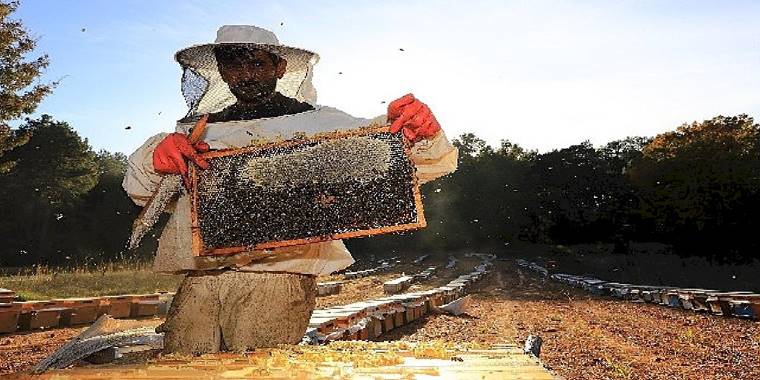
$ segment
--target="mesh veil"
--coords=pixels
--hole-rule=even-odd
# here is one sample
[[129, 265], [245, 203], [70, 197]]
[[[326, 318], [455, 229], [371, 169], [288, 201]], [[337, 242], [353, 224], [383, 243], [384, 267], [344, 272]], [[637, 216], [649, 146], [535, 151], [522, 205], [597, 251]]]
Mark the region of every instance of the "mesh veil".
[[[214, 47], [221, 44], [205, 44], [191, 47], [180, 51], [175, 55], [183, 70], [181, 89], [189, 109], [186, 117], [191, 117], [218, 112], [235, 103], [236, 99], [220, 75], [214, 51]], [[234, 43], [234, 45], [266, 50], [279, 56], [287, 62], [286, 71], [283, 76], [278, 80], [276, 90], [286, 96], [312, 105], [316, 105], [316, 92], [311, 82], [313, 67], [318, 61], [318, 55], [307, 51], [283, 46], [252, 43]]]

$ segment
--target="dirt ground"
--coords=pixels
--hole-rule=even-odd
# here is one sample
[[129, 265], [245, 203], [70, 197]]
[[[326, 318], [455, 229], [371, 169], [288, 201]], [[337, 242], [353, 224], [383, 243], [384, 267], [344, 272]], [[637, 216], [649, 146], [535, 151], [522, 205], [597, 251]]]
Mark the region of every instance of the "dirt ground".
[[[641, 304], [597, 297], [550, 282], [545, 282], [534, 274], [519, 271], [512, 257], [495, 262], [495, 269], [476, 289], [469, 315], [456, 317], [445, 315], [431, 316], [382, 336], [380, 340], [426, 341], [432, 339], [457, 342], [502, 343], [522, 343], [528, 335], [539, 335], [543, 340], [541, 359], [547, 367], [566, 379], [760, 379], [760, 323], [737, 319], [708, 316], [649, 304]], [[79, 332], [80, 327], [0, 337], [0, 374], [26, 369]], [[414, 273], [433, 263], [445, 265], [445, 256], [419, 265], [400, 266], [387, 273], [347, 282], [340, 294], [317, 298], [317, 307], [327, 307], [382, 296], [382, 282], [403, 272]], [[472, 269], [477, 260], [462, 258], [456, 270], [440, 270], [436, 279], [416, 286], [420, 288], [435, 286]]]
[[549, 369], [568, 379], [760, 379], [760, 323], [741, 319], [710, 316], [648, 304], [636, 303], [591, 296], [580, 291], [542, 280], [531, 273], [522, 273], [511, 261], [498, 263], [497, 267], [474, 297], [469, 316], [457, 317], [443, 315], [433, 316], [392, 332], [382, 338], [421, 341], [433, 339], [472, 341], [483, 343], [522, 342], [531, 334], [538, 335], [543, 339], [541, 359]]

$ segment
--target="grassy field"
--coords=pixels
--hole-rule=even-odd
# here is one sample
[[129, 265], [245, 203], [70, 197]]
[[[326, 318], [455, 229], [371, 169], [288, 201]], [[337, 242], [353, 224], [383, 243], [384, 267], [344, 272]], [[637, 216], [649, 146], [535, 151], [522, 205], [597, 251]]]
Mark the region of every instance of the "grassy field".
[[175, 275], [166, 275], [154, 273], [150, 265], [142, 263], [137, 264], [119, 265], [110, 264], [94, 267], [66, 269], [54, 269], [41, 267], [14, 275], [0, 276], [0, 288], [12, 289], [24, 300], [40, 300], [56, 298], [130, 294], [142, 294], [160, 291], [175, 291], [183, 276]]

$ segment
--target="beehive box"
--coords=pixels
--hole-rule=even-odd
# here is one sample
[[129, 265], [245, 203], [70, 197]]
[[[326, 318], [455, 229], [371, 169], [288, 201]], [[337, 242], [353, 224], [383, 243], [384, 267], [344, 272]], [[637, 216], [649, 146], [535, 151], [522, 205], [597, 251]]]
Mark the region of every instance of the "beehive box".
[[16, 295], [14, 291], [7, 289], [0, 288], [0, 303], [12, 303]]
[[700, 292], [694, 292], [692, 302], [693, 310], [699, 312], [709, 312], [710, 310], [708, 304], [707, 306], [707, 301], [708, 295], [705, 290]]
[[335, 321], [334, 317], [328, 316], [312, 315], [309, 321], [308, 328], [316, 328], [319, 333], [323, 335], [327, 335], [335, 329]]
[[23, 330], [44, 329], [59, 326], [62, 315], [71, 313], [71, 308], [62, 307], [62, 302], [48, 301], [28, 301], [26, 302], [20, 302], [21, 308], [21, 314], [19, 320], [19, 327]]
[[21, 305], [17, 303], [0, 303], [0, 333], [11, 333], [16, 331], [21, 310]]
[[394, 326], [396, 327], [400, 327], [404, 325], [405, 323], [405, 317], [406, 311], [404, 310], [405, 311], [400, 311], [396, 312], [393, 316]]
[[65, 308], [69, 309], [71, 311], [61, 311], [61, 317], [60, 324], [66, 326], [90, 323], [94, 322], [97, 317], [99, 306], [99, 301], [95, 298], [70, 298], [68, 299], [58, 299], [52, 301], [59, 303]]
[[317, 285], [318, 296], [323, 296], [335, 294], [339, 293], [341, 291], [342, 281], [335, 281], [331, 282], [327, 282], [319, 283]]
[[160, 303], [159, 294], [149, 294], [145, 295], [131, 295], [131, 304], [130, 317], [140, 317], [153, 316], [157, 314]]
[[408, 288], [411, 284], [413, 278], [409, 276], [401, 276], [401, 277], [388, 281], [383, 284], [383, 289], [386, 294], [393, 294], [398, 293]]
[[[115, 318], [129, 318], [131, 313], [132, 296], [122, 295], [118, 295], [114, 296], [107, 296], [100, 298], [102, 299], [101, 308], [106, 308], [106, 313]], [[103, 304], [108, 305], [104, 307]]]
[[731, 309], [729, 299], [719, 295], [720, 294], [711, 294], [706, 300], [711, 312], [716, 315], [731, 316]]
[[191, 169], [191, 214], [193, 241], [193, 252], [196, 256], [232, 254], [249, 250], [274, 248], [330, 240], [404, 231], [425, 227], [425, 221], [413, 163], [409, 157], [409, 149], [401, 135], [389, 133], [387, 126], [341, 132], [336, 132], [306, 139], [298, 139], [247, 148], [208, 152], [204, 154], [210, 166], [207, 170]]
[[96, 313], [96, 319], [104, 315], [108, 314], [110, 307], [110, 302], [106, 299], [103, 297], [101, 297], [97, 299], [97, 301], [98, 305]]

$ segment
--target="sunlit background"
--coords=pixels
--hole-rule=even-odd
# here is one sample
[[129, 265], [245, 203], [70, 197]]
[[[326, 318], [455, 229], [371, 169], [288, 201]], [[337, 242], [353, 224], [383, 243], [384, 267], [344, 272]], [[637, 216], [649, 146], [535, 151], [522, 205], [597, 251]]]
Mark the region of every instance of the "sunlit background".
[[180, 69], [173, 59], [174, 51], [192, 44], [212, 42], [217, 28], [225, 24], [254, 24], [274, 31], [283, 44], [314, 50], [322, 57], [314, 75], [320, 104], [334, 106], [357, 116], [370, 117], [385, 113], [386, 102], [411, 91], [430, 105], [450, 137], [469, 130], [494, 145], [502, 138], [542, 152], [587, 140], [597, 145], [632, 135], [655, 135], [685, 122], [738, 113], [760, 116], [760, 2], [636, 1], [619, 2], [451, 1], [316, 2], [312, 1], [82, 1], [32, 0], [23, 2], [17, 14], [39, 40], [38, 51], [48, 53], [52, 62], [44, 77], [62, 83], [40, 106], [37, 113], [48, 113], [73, 125], [95, 148], [130, 153], [152, 134], [169, 130], [186, 111], [179, 85]]

